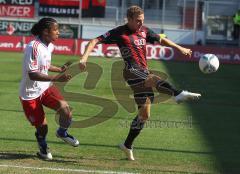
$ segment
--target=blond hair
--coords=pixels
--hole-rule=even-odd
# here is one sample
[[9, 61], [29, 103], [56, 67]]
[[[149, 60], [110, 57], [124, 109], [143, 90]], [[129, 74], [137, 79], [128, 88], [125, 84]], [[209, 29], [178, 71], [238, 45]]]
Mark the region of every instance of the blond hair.
[[134, 5], [132, 6], [130, 6], [127, 10], [127, 18], [133, 18], [136, 14], [137, 16], [143, 14], [144, 14], [144, 13], [143, 9], [138, 6]]

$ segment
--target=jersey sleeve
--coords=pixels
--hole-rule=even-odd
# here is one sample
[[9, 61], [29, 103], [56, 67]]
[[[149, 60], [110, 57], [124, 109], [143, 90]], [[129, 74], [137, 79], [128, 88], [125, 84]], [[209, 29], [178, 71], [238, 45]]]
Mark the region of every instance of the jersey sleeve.
[[99, 43], [109, 44], [113, 44], [117, 42], [117, 39], [119, 34], [117, 28], [116, 28], [114, 29], [113, 29], [109, 31], [102, 35], [101, 35], [98, 37], [97, 38], [99, 41]]
[[25, 64], [27, 71], [31, 73], [32, 72], [38, 72], [39, 70], [38, 62], [38, 58], [39, 52], [38, 54], [38, 49], [37, 45], [32, 45], [34, 46], [30, 46], [26, 49], [25, 54]]
[[152, 30], [148, 28], [146, 28], [147, 35], [146, 36], [146, 41], [149, 43], [154, 44], [154, 42], [160, 42], [161, 40], [159, 34], [157, 34]]

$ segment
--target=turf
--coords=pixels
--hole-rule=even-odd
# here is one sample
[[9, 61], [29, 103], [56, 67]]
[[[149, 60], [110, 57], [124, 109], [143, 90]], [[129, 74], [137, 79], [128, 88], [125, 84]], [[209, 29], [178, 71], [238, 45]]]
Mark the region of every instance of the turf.
[[[18, 97], [18, 88], [21, 77], [21, 69], [22, 53], [0, 52], [0, 59], [0, 128], [0, 173], [43, 173], [43, 170], [6, 167], [2, 165], [12, 165], [47, 168], [79, 169], [123, 172], [152, 173], [240, 173], [240, 147], [240, 127], [239, 94], [240, 80], [239, 65], [221, 65], [217, 74], [205, 75], [199, 71], [197, 63], [170, 62], [148, 61], [152, 70], [160, 71], [168, 75], [168, 80], [174, 83], [177, 87], [202, 93], [202, 99], [198, 102], [185, 103], [180, 105], [175, 104], [171, 99], [162, 103], [152, 105], [151, 119], [142, 133], [134, 143], [134, 153], [137, 161], [128, 162], [116, 146], [124, 140], [128, 132], [130, 122], [135, 116], [134, 109], [128, 111], [128, 106], [121, 105], [114, 94], [114, 81], [112, 77], [119, 73], [123, 65], [116, 63], [119, 59], [93, 58], [88, 60], [102, 71], [100, 75], [93, 71], [94, 77], [84, 86], [88, 73], [81, 73], [75, 76], [64, 89], [68, 92], [74, 93], [68, 101], [73, 109], [74, 118], [75, 122], [88, 119], [105, 109], [107, 119], [101, 123], [90, 122], [93, 126], [85, 128], [73, 128], [69, 131], [80, 140], [80, 146], [76, 148], [70, 147], [55, 137], [55, 131], [58, 125], [55, 121], [55, 112], [46, 108], [46, 113], [49, 125], [48, 143], [54, 158], [52, 162], [42, 161], [36, 157], [37, 147], [34, 137], [34, 129], [25, 119]], [[77, 63], [78, 57], [54, 55], [52, 61], [53, 65], [61, 65], [69, 59]], [[96, 83], [96, 87], [88, 86], [99, 75], [100, 80]], [[58, 171], [44, 170], [44, 173], [68, 173], [65, 171]], [[114, 64], [118, 68], [111, 69]], [[109, 105], [103, 103], [107, 101]], [[129, 106], [132, 104], [130, 100]]]

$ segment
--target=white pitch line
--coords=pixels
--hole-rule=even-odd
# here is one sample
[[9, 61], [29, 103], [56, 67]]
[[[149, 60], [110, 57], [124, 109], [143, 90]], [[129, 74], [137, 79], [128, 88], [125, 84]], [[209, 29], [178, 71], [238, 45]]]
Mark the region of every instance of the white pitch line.
[[137, 174], [137, 173], [121, 172], [99, 170], [93, 170], [77, 169], [61, 168], [57, 168], [41, 167], [32, 167], [26, 166], [10, 165], [0, 165], [0, 167], [15, 168], [27, 169], [40, 170], [58, 171], [77, 172], [90, 173], [109, 174]]

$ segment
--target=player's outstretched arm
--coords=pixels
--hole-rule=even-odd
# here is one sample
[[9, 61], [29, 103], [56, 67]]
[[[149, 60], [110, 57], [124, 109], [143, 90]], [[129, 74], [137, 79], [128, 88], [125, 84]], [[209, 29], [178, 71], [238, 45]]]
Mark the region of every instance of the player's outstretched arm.
[[49, 81], [62, 82], [66, 82], [68, 81], [73, 77], [69, 74], [67, 74], [63, 73], [65, 74], [51, 75], [47, 75], [37, 72], [31, 72], [33, 73], [28, 73], [30, 79], [34, 81]]
[[177, 49], [183, 54], [187, 56], [191, 57], [192, 52], [191, 49], [186, 48], [181, 46], [166, 38], [161, 38], [161, 43], [164, 45], [170, 46], [176, 48]]
[[62, 72], [62, 71], [61, 67], [57, 67], [57, 66], [50, 65], [50, 66], [48, 70], [48, 71], [55, 72]]
[[84, 70], [86, 67], [86, 63], [89, 55], [94, 48], [95, 46], [99, 41], [96, 37], [95, 39], [90, 40], [88, 44], [82, 57], [81, 59], [80, 57], [80, 61], [79, 66], [81, 70]]
[[52, 65], [50, 65], [50, 66], [48, 70], [48, 71], [55, 72], [61, 72], [59, 73], [64, 72], [68, 69], [67, 68], [74, 62], [69, 61], [68, 60], [65, 64], [60, 67]]

